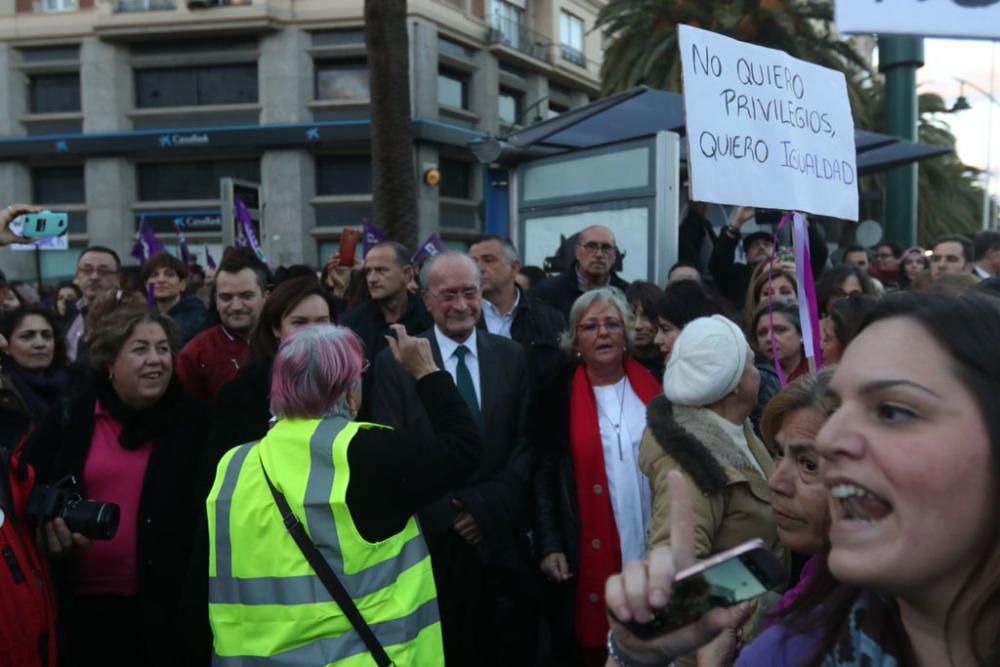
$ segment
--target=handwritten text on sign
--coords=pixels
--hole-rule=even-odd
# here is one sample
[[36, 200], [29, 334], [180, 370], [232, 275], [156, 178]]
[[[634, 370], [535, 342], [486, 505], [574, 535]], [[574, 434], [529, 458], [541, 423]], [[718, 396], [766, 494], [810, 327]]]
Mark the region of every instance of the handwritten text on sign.
[[858, 219], [858, 194], [853, 123], [844, 74], [792, 58], [781, 51], [746, 44], [717, 34], [687, 26], [678, 27], [683, 70], [692, 200], [804, 211], [851, 220]]
[[839, 30], [844, 33], [872, 33], [964, 37], [1000, 38], [1000, 0], [836, 0], [836, 19]]

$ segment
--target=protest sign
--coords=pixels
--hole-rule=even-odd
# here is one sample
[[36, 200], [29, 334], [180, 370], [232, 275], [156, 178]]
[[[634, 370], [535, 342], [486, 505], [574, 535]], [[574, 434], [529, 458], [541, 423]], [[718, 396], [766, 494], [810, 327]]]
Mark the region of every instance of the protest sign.
[[837, 0], [835, 8], [836, 23], [839, 31], [845, 33], [912, 35], [922, 36], [1000, 38], [1000, 0]]
[[780, 51], [747, 44], [704, 30], [682, 25], [678, 29], [683, 71], [691, 200], [807, 212], [856, 221], [858, 217], [858, 192], [853, 122], [843, 73], [798, 60]]

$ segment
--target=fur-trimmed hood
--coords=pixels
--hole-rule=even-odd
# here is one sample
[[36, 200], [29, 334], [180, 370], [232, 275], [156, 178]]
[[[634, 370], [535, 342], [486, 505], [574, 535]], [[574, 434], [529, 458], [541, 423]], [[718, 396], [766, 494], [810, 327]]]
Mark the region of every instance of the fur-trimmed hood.
[[640, 455], [639, 466], [649, 476], [656, 461], [664, 454], [669, 455], [691, 478], [703, 494], [711, 494], [722, 490], [730, 480], [725, 468], [734, 469], [744, 474], [759, 475], [758, 471], [732, 441], [727, 433], [706, 414], [707, 408], [695, 408], [673, 405], [663, 396], [658, 396], [647, 406], [647, 427], [660, 448], [644, 448]]

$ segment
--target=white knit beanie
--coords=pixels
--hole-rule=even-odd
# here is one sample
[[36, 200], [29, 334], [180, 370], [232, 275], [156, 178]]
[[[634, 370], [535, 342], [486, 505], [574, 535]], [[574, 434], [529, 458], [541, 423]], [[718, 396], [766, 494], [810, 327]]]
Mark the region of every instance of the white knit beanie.
[[741, 329], [729, 319], [720, 315], [695, 319], [686, 325], [674, 343], [663, 378], [664, 394], [672, 404], [693, 407], [707, 406], [717, 402], [736, 389], [745, 370], [749, 347]]

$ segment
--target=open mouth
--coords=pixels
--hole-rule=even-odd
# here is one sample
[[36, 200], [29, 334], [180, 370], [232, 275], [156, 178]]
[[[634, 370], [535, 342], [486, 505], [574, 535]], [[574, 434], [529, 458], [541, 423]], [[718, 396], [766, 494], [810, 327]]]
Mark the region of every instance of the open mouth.
[[831, 489], [831, 496], [836, 500], [835, 507], [839, 509], [839, 518], [847, 520], [854, 520], [866, 522], [874, 522], [882, 519], [892, 512], [892, 507], [890, 503], [866, 489], [850, 483], [835, 484]]

